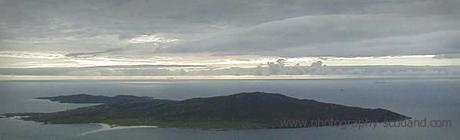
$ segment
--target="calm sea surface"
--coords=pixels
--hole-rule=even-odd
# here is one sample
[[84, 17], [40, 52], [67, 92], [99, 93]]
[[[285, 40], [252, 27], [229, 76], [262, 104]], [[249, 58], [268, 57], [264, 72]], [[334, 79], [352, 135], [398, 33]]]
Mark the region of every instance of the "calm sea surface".
[[421, 140], [444, 139], [456, 140], [460, 138], [460, 79], [344, 79], [340, 80], [221, 80], [145, 81], [0, 81], [0, 113], [19, 112], [49, 112], [58, 111], [80, 107], [86, 105], [64, 104], [32, 99], [37, 97], [78, 94], [82, 93], [97, 95], [107, 95], [111, 96], [124, 94], [146, 96], [168, 99], [185, 99], [195, 97], [204, 97], [220, 95], [227, 95], [235, 93], [257, 91], [280, 93], [294, 97], [312, 99], [320, 101], [354, 106], [374, 108], [385, 108], [412, 117], [416, 120], [426, 119], [430, 121], [451, 121], [450, 127], [386, 127], [380, 123], [376, 128], [368, 127], [357, 128], [352, 126], [342, 127], [333, 127], [286, 129], [236, 130], [220, 131], [193, 129], [163, 128], [138, 128], [103, 131], [82, 135], [100, 128], [98, 124], [64, 125], [46, 125], [38, 123], [7, 118], [0, 119], [0, 140], [44, 140], [53, 139], [72, 140], [89, 139], [110, 140], [141, 139], [176, 140], [215, 140], [264, 140], [293, 139], [297, 140], [314, 139], [407, 139]]

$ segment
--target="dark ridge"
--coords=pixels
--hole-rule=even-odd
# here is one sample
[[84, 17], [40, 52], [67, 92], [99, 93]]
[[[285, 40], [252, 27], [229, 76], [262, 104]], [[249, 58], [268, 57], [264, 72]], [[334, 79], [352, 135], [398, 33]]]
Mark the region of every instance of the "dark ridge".
[[97, 95], [81, 94], [78, 94], [74, 95], [61, 96], [49, 97], [39, 97], [36, 99], [41, 99], [53, 101], [63, 103], [74, 103], [78, 104], [93, 103], [102, 103], [121, 102], [140, 101], [146, 100], [150, 100], [153, 98], [147, 97], [141, 97], [129, 95], [118, 95], [113, 97]]

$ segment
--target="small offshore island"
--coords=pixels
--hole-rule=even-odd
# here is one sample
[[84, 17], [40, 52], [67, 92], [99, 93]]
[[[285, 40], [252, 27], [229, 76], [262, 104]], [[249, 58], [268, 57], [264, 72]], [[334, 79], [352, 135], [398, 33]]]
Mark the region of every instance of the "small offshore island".
[[64, 103], [99, 103], [97, 105], [69, 110], [50, 113], [12, 113], [4, 114], [5, 117], [12, 117], [21, 116], [20, 119], [53, 124], [107, 123], [112, 125], [131, 126], [139, 125], [148, 126], [214, 129], [243, 129], [276, 128], [313, 127], [309, 125], [294, 126], [286, 126], [279, 123], [288, 120], [303, 120], [307, 121], [318, 120], [357, 120], [349, 123], [364, 123], [358, 120], [365, 120], [373, 122], [397, 121], [409, 119], [411, 118], [385, 109], [372, 109], [346, 106], [342, 105], [320, 102], [313, 100], [292, 98], [281, 94], [258, 92], [249, 92], [223, 96], [210, 97], [202, 98], [195, 98], [178, 101], [126, 95], [122, 95], [111, 97], [82, 94], [66, 96], [46, 97], [37, 98]]

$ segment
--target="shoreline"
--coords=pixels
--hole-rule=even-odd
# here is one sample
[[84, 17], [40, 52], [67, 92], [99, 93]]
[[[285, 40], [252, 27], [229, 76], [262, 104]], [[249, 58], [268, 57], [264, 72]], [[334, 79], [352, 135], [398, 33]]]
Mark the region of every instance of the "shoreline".
[[100, 126], [100, 128], [93, 130], [82, 133], [79, 135], [87, 135], [101, 132], [117, 130], [128, 129], [146, 128], [159, 128], [156, 126], [145, 126], [141, 125], [137, 126], [124, 126], [114, 125], [103, 123], [94, 123]]

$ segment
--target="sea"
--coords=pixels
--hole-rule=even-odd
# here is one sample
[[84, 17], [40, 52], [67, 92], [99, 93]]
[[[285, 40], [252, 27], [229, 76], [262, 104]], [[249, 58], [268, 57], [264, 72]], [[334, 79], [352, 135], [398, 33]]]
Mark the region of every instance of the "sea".
[[460, 79], [456, 78], [348, 78], [344, 79], [277, 80], [146, 80], [60, 80], [0, 81], [0, 113], [25, 112], [50, 112], [61, 111], [90, 105], [92, 104], [75, 104], [59, 103], [35, 99], [37, 97], [43, 97], [78, 94], [107, 95], [107, 96], [124, 95], [148, 96], [161, 99], [171, 99], [180, 100], [197, 97], [207, 97], [257, 91], [283, 94], [288, 96], [344, 105], [369, 108], [384, 108], [411, 117], [413, 121], [426, 122], [425, 125], [415, 125], [408, 122], [389, 124], [380, 123], [375, 125], [349, 125], [325, 127], [274, 129], [224, 130], [213, 130], [182, 128], [162, 128], [141, 126], [137, 127], [124, 127], [112, 128], [102, 124], [45, 124], [28, 121], [23, 121], [16, 118], [0, 118], [0, 140], [85, 140], [89, 139], [106, 140], [245, 140], [281, 140], [330, 139], [377, 140], [397, 139], [416, 140], [431, 140], [435, 139], [454, 140], [460, 139]]

